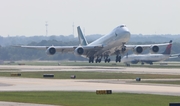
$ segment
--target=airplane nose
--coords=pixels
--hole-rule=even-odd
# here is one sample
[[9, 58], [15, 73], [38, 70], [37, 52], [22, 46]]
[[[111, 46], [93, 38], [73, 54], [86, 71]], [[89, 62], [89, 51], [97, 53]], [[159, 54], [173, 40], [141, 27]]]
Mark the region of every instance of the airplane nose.
[[126, 27], [120, 27], [116, 32], [116, 34], [123, 35], [129, 37], [130, 37], [131, 34], [128, 28]]
[[124, 34], [128, 36], [132, 35], [131, 34], [130, 31], [126, 30], [125, 32], [124, 30]]

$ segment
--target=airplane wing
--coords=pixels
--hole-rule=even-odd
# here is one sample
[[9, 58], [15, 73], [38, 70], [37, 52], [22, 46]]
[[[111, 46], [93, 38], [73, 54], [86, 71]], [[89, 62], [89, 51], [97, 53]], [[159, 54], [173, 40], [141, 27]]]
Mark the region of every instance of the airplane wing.
[[127, 50], [131, 50], [135, 48], [136, 47], [141, 47], [145, 49], [146, 48], [151, 48], [153, 46], [165, 46], [169, 44], [170, 43], [166, 43], [162, 44], [155, 44], [141, 45], [125, 45]]
[[15, 46], [13, 47], [18, 47], [32, 49], [45, 50], [47, 50], [49, 48], [55, 48], [57, 52], [68, 52], [75, 51], [73, 50], [77, 47], [75, 46]]
[[180, 54], [171, 54], [169, 58], [180, 58]]
[[76, 48], [84, 48], [82, 49], [86, 52], [93, 51], [103, 48], [103, 46], [102, 45], [98, 45], [86, 46], [26, 46], [20, 45], [22, 46], [13, 46], [16, 47], [24, 48], [33, 49], [42, 50], [46, 50], [46, 52], [48, 52], [52, 55], [56, 53], [54, 52], [58, 52], [65, 53], [72, 52], [73, 53], [74, 52]]
[[169, 43], [155, 44], [141, 45], [125, 45], [127, 51], [128, 50], [132, 50], [136, 52], [138, 54], [142, 53], [143, 51], [144, 50], [149, 48], [150, 49], [152, 53], [157, 53], [159, 50], [159, 46], [164, 46], [168, 45], [172, 43], [172, 41], [171, 39]]

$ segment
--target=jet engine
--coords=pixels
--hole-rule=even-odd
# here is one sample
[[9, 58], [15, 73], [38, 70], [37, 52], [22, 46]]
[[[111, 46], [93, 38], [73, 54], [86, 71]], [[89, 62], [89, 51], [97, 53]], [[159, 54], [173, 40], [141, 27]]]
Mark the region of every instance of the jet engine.
[[135, 47], [133, 52], [136, 54], [139, 54], [143, 52], [143, 48], [140, 46], [136, 46], [138, 47]]
[[150, 52], [153, 53], [157, 53], [159, 51], [159, 47], [157, 46], [153, 46], [150, 48]]
[[81, 55], [85, 52], [84, 51], [83, 47], [80, 46], [76, 48], [74, 52], [75, 55]]
[[47, 54], [50, 55], [54, 55], [56, 53], [56, 49], [53, 47], [49, 47], [46, 51]]

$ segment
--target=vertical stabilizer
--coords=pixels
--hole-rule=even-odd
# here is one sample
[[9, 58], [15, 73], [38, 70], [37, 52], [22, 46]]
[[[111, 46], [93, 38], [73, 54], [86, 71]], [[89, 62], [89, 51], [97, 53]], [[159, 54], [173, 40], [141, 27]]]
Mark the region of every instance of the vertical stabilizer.
[[169, 55], [171, 53], [172, 41], [171, 39], [165, 50], [162, 54], [168, 54]]
[[83, 46], [88, 45], [87, 41], [82, 32], [80, 26], [77, 27], [79, 41], [79, 45]]

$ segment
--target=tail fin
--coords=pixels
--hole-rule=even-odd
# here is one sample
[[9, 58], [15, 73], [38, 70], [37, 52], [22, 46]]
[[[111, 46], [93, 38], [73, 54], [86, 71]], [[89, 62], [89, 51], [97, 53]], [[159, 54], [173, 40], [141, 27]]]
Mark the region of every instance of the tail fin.
[[79, 41], [79, 45], [84, 46], [84, 45], [88, 45], [88, 44], [85, 37], [84, 36], [81, 30], [80, 26], [77, 27]]
[[162, 54], [170, 54], [171, 52], [172, 41], [171, 39], [165, 50]]

